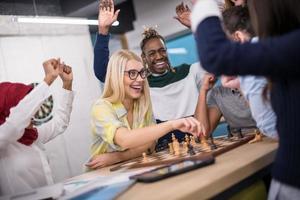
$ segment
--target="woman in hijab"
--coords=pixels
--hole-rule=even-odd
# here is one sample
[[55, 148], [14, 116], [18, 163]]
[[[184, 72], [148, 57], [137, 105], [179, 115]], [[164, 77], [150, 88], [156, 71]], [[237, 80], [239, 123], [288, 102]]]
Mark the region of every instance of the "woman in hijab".
[[[0, 83], [0, 196], [5, 195], [10, 195], [24, 192], [28, 190], [53, 183], [51, 172], [46, 156], [43, 151], [43, 145], [64, 131], [67, 127], [69, 122], [73, 99], [72, 84], [73, 77], [71, 68], [65, 65], [58, 60], [51, 59], [43, 63], [45, 74], [44, 81], [35, 88], [19, 83], [10, 83], [8, 82]], [[34, 127], [32, 123], [32, 118], [41, 106], [44, 100], [50, 96], [50, 91], [49, 87], [59, 74], [63, 82], [63, 87], [60, 91], [60, 96], [57, 100], [57, 110], [52, 120], [38, 127]]]

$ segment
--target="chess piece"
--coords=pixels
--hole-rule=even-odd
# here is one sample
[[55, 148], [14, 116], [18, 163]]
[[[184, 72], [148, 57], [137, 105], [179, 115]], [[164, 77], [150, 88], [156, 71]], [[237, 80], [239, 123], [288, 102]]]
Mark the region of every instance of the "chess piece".
[[188, 153], [191, 157], [192, 156], [196, 154], [192, 145], [188, 144]]
[[183, 150], [184, 154], [187, 154], [188, 152], [188, 146], [187, 142], [183, 142]]
[[169, 148], [169, 152], [170, 154], [174, 154], [173, 144], [171, 143], [168, 144]]
[[143, 162], [148, 162], [148, 158], [145, 152], [142, 153], [143, 158]]
[[217, 146], [214, 142], [214, 140], [213, 135], [210, 135], [210, 139], [211, 143], [210, 148], [211, 146], [211, 150], [213, 150], [217, 149]]
[[196, 145], [195, 138], [192, 136], [190, 136], [190, 143], [193, 147], [194, 146]]
[[240, 128], [238, 131], [238, 138], [240, 139], [244, 137], [242, 133], [242, 130]]
[[249, 140], [249, 144], [262, 141], [262, 136], [261, 132], [257, 129], [255, 131], [255, 135], [254, 140], [253, 138], [250, 142]]
[[189, 138], [189, 137], [186, 133], [185, 137], [185, 141], [188, 145], [190, 141]]
[[173, 132], [172, 134], [171, 138], [172, 136], [172, 138], [173, 143], [176, 139], [175, 135], [174, 134]]
[[180, 154], [179, 143], [176, 138], [174, 142], [173, 140], [173, 145], [174, 155], [178, 156]]
[[233, 134], [236, 135], [238, 135], [236, 136], [240, 139], [244, 137], [242, 133], [242, 128], [238, 128], [230, 127], [229, 130], [230, 128], [230, 132], [233, 136]]
[[201, 136], [201, 146], [202, 144], [204, 148], [207, 148], [209, 146], [205, 137], [206, 136]]
[[196, 143], [200, 143], [200, 141], [199, 137], [196, 137], [195, 140]]
[[164, 139], [164, 140], [155, 146], [155, 151], [157, 152], [162, 151], [169, 148], [168, 143], [169, 145], [169, 141], [166, 139]]
[[180, 151], [181, 150], [177, 149], [173, 152], [176, 152], [174, 154], [175, 156], [179, 156], [180, 155]]
[[229, 139], [233, 137], [232, 132], [231, 134], [231, 129], [229, 125], [227, 125], [227, 133], [228, 131], [227, 138]]

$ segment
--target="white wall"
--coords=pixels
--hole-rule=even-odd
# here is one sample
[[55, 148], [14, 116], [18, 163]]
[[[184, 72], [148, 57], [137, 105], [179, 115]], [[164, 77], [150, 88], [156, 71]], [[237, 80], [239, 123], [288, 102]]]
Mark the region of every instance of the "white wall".
[[[99, 84], [94, 75], [93, 68], [93, 50], [87, 26], [62, 26], [49, 25], [43, 26], [23, 25], [20, 27], [14, 23], [0, 23], [0, 81], [23, 82], [23, 83], [40, 82], [43, 78], [44, 74], [42, 66], [42, 62], [49, 58], [55, 58], [59, 57], [72, 67], [74, 75], [73, 89], [76, 93], [73, 106], [70, 125], [63, 135], [59, 136], [49, 143], [46, 147], [55, 180], [59, 181], [72, 176], [82, 173], [82, 166], [89, 156], [89, 148], [91, 140], [91, 135], [89, 125], [91, 104], [100, 94]], [[58, 78], [52, 86], [54, 97], [58, 87], [62, 85], [61, 81]], [[10, 21], [4, 16], [0, 16], [0, 21]]]

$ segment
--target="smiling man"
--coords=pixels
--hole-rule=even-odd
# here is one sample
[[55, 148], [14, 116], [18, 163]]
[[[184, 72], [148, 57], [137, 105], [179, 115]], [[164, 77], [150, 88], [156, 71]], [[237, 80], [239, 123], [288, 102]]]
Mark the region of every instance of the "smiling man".
[[[164, 39], [157, 31], [152, 28], [148, 28], [144, 30], [142, 42], [141, 40], [140, 46], [142, 52], [141, 56], [145, 65], [147, 66], [152, 73], [148, 78], [150, 88], [150, 92], [153, 108], [154, 115], [157, 122], [165, 121], [193, 115], [197, 102], [197, 96], [199, 93], [200, 85], [202, 78], [205, 73], [197, 62], [191, 65], [187, 64], [182, 64], [173, 68], [170, 64]], [[164, 141], [171, 141], [171, 135], [169, 134], [160, 139], [158, 143], [164, 146]], [[180, 141], [184, 138], [184, 134], [176, 131], [175, 134]]]

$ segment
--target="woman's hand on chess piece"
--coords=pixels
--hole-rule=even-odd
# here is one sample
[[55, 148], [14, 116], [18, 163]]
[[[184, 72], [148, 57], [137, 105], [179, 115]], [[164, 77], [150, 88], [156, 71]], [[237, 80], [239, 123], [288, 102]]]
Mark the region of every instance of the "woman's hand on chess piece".
[[193, 134], [194, 136], [198, 136], [201, 132], [202, 130], [201, 125], [199, 121], [193, 117], [186, 117], [188, 118], [183, 118], [175, 120], [170, 120], [169, 122], [171, 125], [173, 130], [179, 130], [183, 132], [185, 132]]

